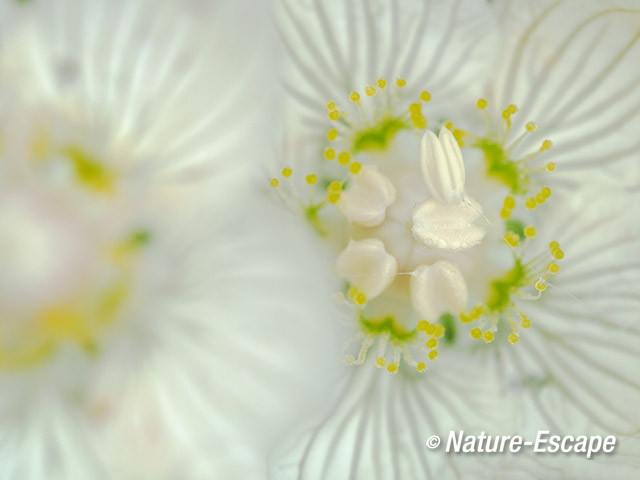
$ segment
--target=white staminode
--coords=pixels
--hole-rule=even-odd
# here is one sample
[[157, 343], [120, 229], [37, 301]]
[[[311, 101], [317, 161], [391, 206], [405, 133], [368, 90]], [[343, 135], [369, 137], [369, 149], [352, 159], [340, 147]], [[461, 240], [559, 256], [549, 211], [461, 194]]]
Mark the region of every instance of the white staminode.
[[468, 290], [464, 277], [458, 268], [448, 261], [440, 260], [429, 266], [423, 265], [416, 268], [412, 275], [410, 283], [411, 297], [413, 307], [420, 317], [431, 322], [436, 322], [442, 313], [449, 312], [461, 312], [466, 306], [468, 302]]
[[342, 194], [337, 204], [340, 210], [347, 219], [366, 227], [375, 227], [384, 221], [386, 208], [396, 201], [396, 192], [395, 188], [389, 179], [378, 171], [375, 166], [364, 166], [358, 174], [353, 176], [353, 180], [350, 186]]
[[348, 246], [339, 256], [336, 263], [336, 273], [341, 277], [346, 279], [366, 294], [367, 298], [371, 299], [381, 294], [393, 281], [397, 272], [397, 263], [395, 258], [386, 251], [384, 244], [380, 240], [371, 238], [360, 241], [350, 240]]
[[415, 237], [430, 247], [451, 250], [466, 250], [480, 243], [484, 237], [486, 231], [472, 223], [482, 214], [481, 206], [464, 193], [465, 170], [461, 151], [454, 136], [446, 127], [442, 127], [438, 137], [430, 131], [426, 130], [421, 143], [421, 168], [424, 180], [433, 198], [421, 204], [414, 210], [412, 231]]

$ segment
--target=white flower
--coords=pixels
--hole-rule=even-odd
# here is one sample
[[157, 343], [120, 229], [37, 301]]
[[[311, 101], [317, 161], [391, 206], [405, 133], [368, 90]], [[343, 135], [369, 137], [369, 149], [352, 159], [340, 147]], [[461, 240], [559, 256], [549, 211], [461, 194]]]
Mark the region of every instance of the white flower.
[[[519, 23], [502, 3], [495, 8], [503, 23], [499, 26], [476, 12], [477, 30], [465, 31], [456, 14], [465, 10], [461, 3], [368, 3], [360, 7], [348, 2], [318, 3], [304, 11], [283, 0], [281, 28], [292, 66], [286, 81], [292, 113], [284, 135], [294, 150], [283, 153], [281, 170], [270, 184], [323, 235], [337, 259], [335, 272], [345, 281], [343, 306], [356, 334], [347, 341], [342, 362], [359, 367], [348, 377], [340, 399], [317, 420], [309, 441], [274, 467], [274, 478], [414, 478], [424, 475], [454, 475], [456, 459], [438, 457], [438, 470], [430, 466], [421, 443], [436, 427], [427, 419], [447, 410], [421, 391], [439, 392], [433, 377], [447, 378], [443, 357], [453, 357], [489, 386], [497, 382], [492, 399], [503, 414], [504, 425], [461, 415], [455, 428], [528, 428], [552, 421], [567, 434], [565, 420], [578, 428], [631, 434], [637, 430], [640, 419], [623, 404], [631, 398], [638, 400], [640, 384], [627, 369], [637, 354], [632, 316], [637, 311], [640, 268], [626, 260], [639, 252], [640, 234], [635, 221], [620, 211], [630, 211], [639, 204], [628, 187], [637, 185], [640, 171], [632, 156], [640, 147], [626, 129], [639, 126], [640, 104], [632, 53], [637, 52], [640, 17], [635, 10], [615, 8], [545, 5]], [[456, 392], [462, 400], [476, 395], [470, 382]], [[356, 192], [360, 203], [347, 200], [351, 210], [332, 207]], [[457, 19], [443, 31], [432, 25], [445, 18]], [[379, 379], [370, 364], [396, 375]], [[602, 184], [600, 172], [624, 178]], [[359, 180], [363, 173], [375, 172], [376, 182]], [[619, 21], [620, 27], [608, 29], [603, 20]], [[472, 36], [486, 29], [500, 35]], [[567, 15], [571, 17], [565, 28], [556, 27]], [[472, 349], [479, 354], [471, 362], [467, 356]], [[402, 37], [404, 31], [427, 33]], [[616, 273], [624, 273], [624, 281], [615, 281]], [[607, 338], [613, 331], [625, 338]], [[467, 89], [455, 89], [465, 79]], [[485, 55], [469, 56], [472, 49]]]

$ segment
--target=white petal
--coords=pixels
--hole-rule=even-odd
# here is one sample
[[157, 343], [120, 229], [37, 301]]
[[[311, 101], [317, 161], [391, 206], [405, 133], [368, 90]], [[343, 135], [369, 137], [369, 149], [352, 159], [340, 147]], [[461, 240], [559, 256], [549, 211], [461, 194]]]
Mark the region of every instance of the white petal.
[[472, 223], [481, 215], [482, 209], [473, 199], [467, 198], [464, 202], [454, 205], [445, 205], [429, 200], [418, 206], [413, 213], [413, 220], [412, 231], [415, 237], [430, 247], [451, 250], [466, 250], [480, 243], [484, 238], [486, 231], [482, 228]]
[[433, 132], [427, 130], [423, 136], [421, 143], [421, 169], [426, 184], [433, 198], [444, 204], [456, 204], [462, 201], [464, 191], [465, 175], [464, 165], [461, 151], [454, 136], [446, 127], [442, 127], [438, 139]]
[[444, 312], [459, 313], [466, 307], [468, 300], [468, 290], [464, 277], [458, 268], [450, 262], [441, 260], [430, 266], [422, 265], [417, 268], [411, 278], [410, 288], [413, 307], [420, 317], [428, 321], [436, 321]]
[[337, 204], [341, 212], [351, 221], [367, 227], [377, 226], [384, 220], [387, 207], [394, 203], [396, 199], [396, 191], [391, 181], [377, 170], [376, 166], [364, 166], [358, 174], [353, 176], [353, 180], [351, 184], [342, 194]]
[[365, 293], [368, 299], [374, 298], [382, 293], [393, 281], [397, 272], [397, 263], [394, 257], [387, 252], [383, 243], [377, 239], [366, 239], [361, 241], [350, 240], [348, 246], [339, 256], [336, 263], [336, 273], [340, 276], [345, 278]]

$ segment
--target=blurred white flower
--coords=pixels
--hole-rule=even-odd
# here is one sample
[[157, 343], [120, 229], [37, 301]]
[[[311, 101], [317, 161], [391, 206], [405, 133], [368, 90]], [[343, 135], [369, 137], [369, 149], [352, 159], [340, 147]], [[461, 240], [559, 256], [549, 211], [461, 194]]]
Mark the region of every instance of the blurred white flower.
[[[512, 15], [503, 3], [490, 16], [481, 2], [367, 2], [362, 5], [346, 2], [292, 4], [281, 1], [280, 29], [291, 60], [285, 83], [291, 109], [279, 170], [270, 181], [286, 204], [302, 215], [335, 254], [335, 272], [344, 282], [342, 308], [354, 336], [346, 342], [342, 361], [354, 368], [332, 409], [317, 421], [308, 441], [273, 464], [273, 478], [414, 478], [425, 473], [454, 479], [457, 469], [444, 454], [427, 459], [422, 442], [438, 425], [428, 417], [446, 414], [446, 402], [432, 402], [426, 391], [447, 390], [447, 373], [457, 379], [460, 368], [494, 389], [492, 399], [507, 429], [526, 428], [552, 421], [559, 431], [569, 428], [636, 433], [640, 420], [627, 404], [638, 397], [640, 382], [632, 371], [637, 331], [632, 324], [638, 306], [639, 266], [627, 260], [640, 250], [640, 230], [628, 212], [639, 204], [630, 187], [638, 184], [640, 169], [632, 156], [640, 146], [630, 132], [640, 125], [640, 100], [633, 60], [639, 49], [640, 14], [633, 9], [557, 2]], [[501, 428], [469, 410], [458, 418], [457, 428]], [[464, 399], [482, 394], [470, 381], [458, 392]], [[396, 375], [381, 380], [370, 364]], [[402, 407], [390, 398], [414, 399]]]
[[[301, 282], [283, 258], [307, 259], [294, 224], [287, 244], [272, 227], [271, 206], [261, 204], [250, 163], [271, 134], [266, 121], [271, 81], [270, 56], [256, 52], [255, 41], [270, 53], [273, 37], [261, 16], [247, 17], [246, 11], [262, 12], [252, 2], [100, 1], [69, 0], [52, 2], [4, 2], [0, 7], [0, 324], [0, 479], [200, 478], [258, 478], [265, 469], [264, 450], [299, 402], [309, 401], [305, 393], [318, 390], [312, 375], [327, 362], [316, 351], [331, 332], [321, 326], [325, 283]], [[287, 302], [308, 288], [318, 296], [311, 313], [302, 318]]]

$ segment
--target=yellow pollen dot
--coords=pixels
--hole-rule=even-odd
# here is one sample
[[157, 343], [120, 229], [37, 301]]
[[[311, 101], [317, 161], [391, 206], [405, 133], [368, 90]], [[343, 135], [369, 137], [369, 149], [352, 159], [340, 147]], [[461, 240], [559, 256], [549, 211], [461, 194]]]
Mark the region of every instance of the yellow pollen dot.
[[431, 324], [429, 323], [426, 327], [424, 331], [425, 333], [426, 334], [430, 336], [434, 335], [436, 328], [437, 327], [433, 324]]
[[425, 102], [429, 102], [431, 98], [431, 94], [427, 91], [423, 91], [420, 95], [420, 99]]
[[279, 186], [279, 180], [275, 178], [273, 178], [272, 180], [271, 178], [270, 185], [271, 187], [275, 188]]
[[504, 240], [505, 242], [513, 247], [517, 247], [519, 244], [519, 236], [515, 233], [510, 231], [505, 233]]
[[339, 119], [340, 115], [340, 113], [336, 110], [334, 110], [329, 112], [328, 116], [331, 120], [335, 121]]
[[385, 79], [381, 78], [380, 78], [376, 81], [376, 85], [380, 88], [383, 89], [386, 87], [387, 83]]
[[525, 202], [525, 207], [530, 210], [532, 210], [536, 208], [536, 199], [532, 197], [529, 197]]
[[547, 287], [546, 283], [540, 279], [536, 281], [535, 286], [536, 289], [541, 292], [545, 291]]
[[488, 103], [486, 99], [482, 98], [483, 99], [479, 99], [476, 104], [476, 107], [481, 110], [485, 109], [487, 107]]
[[423, 129], [426, 128], [427, 124], [427, 119], [421, 114], [411, 114], [411, 119], [415, 127], [419, 129]]
[[508, 341], [512, 344], [514, 344], [518, 342], [519, 338], [516, 334], [513, 333], [508, 336]]
[[342, 188], [342, 182], [338, 181], [334, 181], [330, 183], [328, 187], [328, 191], [333, 193], [337, 193], [341, 192]]
[[340, 198], [341, 195], [338, 193], [329, 193], [327, 197], [330, 203], [334, 204], [338, 202]]
[[350, 95], [350, 100], [355, 103], [357, 103], [360, 99], [360, 94], [356, 92], [352, 92]]
[[553, 144], [551, 141], [547, 139], [542, 143], [541, 150], [549, 150], [552, 148]]
[[336, 137], [337, 139], [338, 132], [336, 129], [332, 129], [327, 133], [327, 137], [329, 141], [335, 141]]
[[324, 152], [324, 157], [328, 160], [330, 161], [335, 159], [336, 154], [335, 150], [331, 148], [327, 148]]
[[305, 179], [308, 184], [311, 185], [315, 184], [317, 181], [317, 175], [313, 174], [308, 174]]
[[564, 252], [560, 249], [556, 249], [558, 250], [555, 250], [554, 254], [553, 254], [555, 258], [559, 260], [563, 258], [564, 256]]
[[347, 165], [350, 161], [350, 155], [348, 152], [344, 151], [340, 153], [338, 157], [338, 162], [343, 165]]
[[355, 297], [355, 299], [354, 300], [357, 305], [363, 305], [366, 303], [367, 299], [366, 295], [362, 292], [359, 292]]
[[535, 200], [537, 204], [544, 204], [546, 200], [546, 198], [539, 192], [540, 193], [536, 194]]
[[426, 366], [425, 362], [420, 361], [419, 363], [418, 361], [416, 368], [418, 372], [423, 372], [426, 370]]
[[391, 373], [397, 373], [399, 367], [397, 363], [392, 363], [387, 366], [387, 371]]
[[444, 326], [439, 324], [437, 325], [435, 325], [433, 336], [437, 338], [441, 337], [444, 334], [445, 330]]
[[430, 323], [424, 320], [420, 320], [417, 324], [417, 327], [416, 327], [418, 331], [425, 331], [427, 328], [429, 324]]
[[552, 241], [551, 243], [550, 241], [549, 248], [552, 252], [553, 251], [558, 248], [559, 248], [559, 243], [556, 241]]
[[550, 264], [548, 268], [551, 273], [556, 274], [559, 272], [560, 268], [558, 264], [554, 262]]
[[517, 113], [517, 107], [514, 105], [512, 104], [508, 106], [506, 110], [511, 114], [513, 114]]
[[451, 121], [448, 121], [444, 122], [443, 126], [450, 130], [452, 130], [454, 129], [453, 124]]
[[515, 199], [511, 196], [510, 195], [506, 197], [503, 204], [503, 207], [506, 209], [513, 209], [516, 207], [516, 203]]
[[353, 174], [358, 174], [362, 167], [362, 165], [358, 162], [354, 162], [350, 165], [349, 170], [349, 172]]
[[505, 119], [509, 119], [511, 115], [511, 113], [506, 109], [502, 111], [502, 117]]
[[461, 313], [460, 313], [459, 317], [462, 323], [469, 323], [473, 320], [472, 319], [467, 313], [463, 312]]
[[527, 123], [525, 129], [529, 132], [535, 132], [537, 129], [537, 123], [533, 121], [531, 121]]
[[438, 345], [438, 341], [434, 338], [430, 338], [426, 343], [426, 347], [432, 349], [436, 347]]
[[369, 85], [365, 87], [365, 94], [370, 97], [375, 95], [376, 91], [375, 87]]
[[474, 328], [472, 328], [470, 332], [471, 337], [475, 339], [480, 339], [482, 336], [482, 332], [480, 328], [476, 327]]
[[326, 106], [329, 111], [331, 111], [335, 110], [336, 106], [336, 103], [334, 101], [330, 101], [328, 102], [327, 102]]
[[527, 316], [525, 314], [521, 313], [521, 319], [522, 317], [521, 323], [521, 327], [525, 329], [529, 328], [531, 325], [531, 323]]
[[436, 359], [438, 355], [438, 351], [436, 350], [431, 350], [428, 354], [428, 358], [433, 361], [434, 360]]
[[526, 237], [530, 238], [534, 238], [535, 237], [537, 232], [535, 227], [531, 225], [529, 225], [524, 229], [524, 233]]
[[359, 291], [357, 287], [353, 286], [351, 286], [348, 291], [348, 297], [353, 300]]
[[501, 208], [500, 214], [501, 218], [505, 220], [509, 219], [511, 216], [511, 210], [510, 210], [503, 208], [502, 210]]
[[376, 365], [378, 368], [382, 368], [386, 365], [386, 361], [385, 358], [381, 357], [378, 357], [376, 360]]
[[396, 85], [400, 88], [404, 88], [402, 87], [406, 86], [406, 80], [402, 78], [398, 78], [396, 81]]
[[551, 162], [550, 162], [546, 164], [546, 169], [548, 172], [552, 172], [556, 170], [556, 166], [555, 163]]
[[494, 336], [493, 332], [489, 331], [485, 331], [482, 335], [483, 340], [487, 343], [489, 343], [493, 341], [494, 340]]
[[545, 199], [550, 197], [552, 192], [551, 193], [551, 189], [548, 187], [544, 187], [540, 192], [540, 193]]
[[422, 112], [421, 111], [422, 105], [419, 103], [413, 103], [411, 104], [410, 104], [408, 109], [410, 113], [418, 114]]
[[290, 177], [292, 173], [292, 169], [287, 167], [282, 170], [282, 174], [284, 178]]

